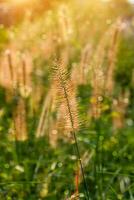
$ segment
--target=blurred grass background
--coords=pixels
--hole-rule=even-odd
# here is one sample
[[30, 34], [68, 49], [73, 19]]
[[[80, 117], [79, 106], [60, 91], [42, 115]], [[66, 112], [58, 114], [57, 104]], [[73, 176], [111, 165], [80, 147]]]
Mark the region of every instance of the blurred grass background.
[[[1, 140], [0, 145], [0, 200], [53, 200], [90, 199], [86, 197], [82, 176], [74, 146], [74, 140], [71, 134], [72, 130], [72, 126], [66, 102], [64, 87], [67, 91], [73, 123], [77, 138], [89, 194], [91, 200], [134, 200], [134, 139], [133, 135], [134, 131], [134, 6], [126, 0], [96, 0], [92, 1], [84, 0], [55, 0], [51, 1], [43, 0], [32, 0], [28, 1], [10, 0], [2, 0], [0, 3], [0, 136]], [[57, 67], [59, 71], [55, 71], [55, 64]]]

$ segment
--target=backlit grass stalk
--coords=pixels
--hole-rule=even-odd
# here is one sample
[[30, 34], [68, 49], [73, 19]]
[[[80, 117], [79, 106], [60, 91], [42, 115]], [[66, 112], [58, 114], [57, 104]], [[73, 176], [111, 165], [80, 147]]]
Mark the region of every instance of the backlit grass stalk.
[[26, 63], [25, 58], [22, 58], [22, 71], [23, 83], [24, 89], [26, 86]]
[[87, 84], [88, 79], [88, 75], [87, 77], [89, 70], [89, 65], [91, 61], [93, 51], [92, 50], [92, 45], [88, 43], [84, 48], [83, 50], [82, 48], [80, 63], [78, 64], [74, 63], [72, 67], [71, 78], [73, 83], [76, 88], [79, 86], [77, 85], [86, 84]]
[[116, 64], [115, 63], [116, 61], [118, 48], [119, 40], [120, 30], [121, 32], [118, 22], [113, 29], [111, 40], [111, 43], [109, 48], [108, 57], [108, 69], [106, 74], [105, 83], [105, 87], [106, 93], [110, 94], [111, 95], [113, 91], [114, 84], [114, 80], [113, 80], [115, 68]]
[[[15, 77], [14, 67], [13, 63], [13, 59], [10, 50], [7, 54], [7, 60], [9, 68], [10, 75], [11, 79], [11, 86], [12, 92], [11, 97], [12, 95], [13, 100], [15, 100], [14, 104], [16, 104], [15, 107], [15, 109], [11, 112], [13, 112], [12, 116], [13, 118], [14, 128], [14, 132], [15, 140], [18, 141], [23, 141], [27, 139], [27, 130], [26, 119], [26, 115], [25, 100], [20, 96], [18, 96], [18, 93], [20, 89], [20, 85], [21, 83], [19, 74]], [[23, 70], [21, 71], [26, 71], [26, 66], [23, 66]], [[23, 74], [23, 80], [25, 79], [24, 74], [25, 73], [21, 73]], [[24, 84], [24, 80], [22, 86], [25, 87], [23, 84]], [[26, 85], [26, 80], [25, 83]], [[15, 80], [16, 79], [18, 80]]]
[[26, 64], [24, 60], [23, 59], [21, 68], [22, 72], [22, 79], [21, 81], [20, 77], [18, 73], [17, 80], [17, 89], [19, 94], [22, 86], [23, 90], [24, 90], [24, 96], [23, 98], [20, 93], [18, 96], [16, 108], [14, 112], [15, 129], [16, 131], [16, 139], [19, 141], [23, 141], [27, 140], [28, 136], [27, 135], [27, 131], [26, 114], [26, 104], [25, 97], [24, 99], [26, 92]]
[[61, 92], [61, 96], [65, 101], [65, 106], [67, 107], [69, 119], [71, 124], [71, 129], [72, 127], [71, 133], [73, 137], [75, 145], [77, 156], [80, 166], [83, 179], [85, 191], [86, 197], [86, 199], [90, 199], [88, 189], [83, 166], [80, 154], [80, 152], [77, 139], [76, 135], [75, 122], [71, 108], [71, 105], [69, 92], [66, 83], [67, 85], [68, 78], [66, 73], [63, 69], [60, 63], [58, 66], [56, 64], [55, 69], [56, 74], [55, 76], [57, 80], [57, 83]]
[[7, 53], [7, 58], [9, 69], [11, 79], [12, 85], [13, 88], [14, 86], [14, 77], [13, 66], [11, 53], [9, 50]]
[[38, 138], [44, 136], [46, 128], [46, 122], [48, 122], [48, 119], [49, 115], [48, 117], [49, 113], [50, 108], [51, 110], [52, 96], [52, 92], [50, 88], [49, 94], [48, 92], [47, 97], [46, 96], [44, 101], [42, 110], [38, 125], [36, 133], [36, 137]]
[[114, 75], [115, 65], [117, 54], [119, 39], [119, 34], [121, 30], [120, 25], [121, 27], [121, 21], [117, 20], [108, 30], [103, 36], [99, 43], [95, 53], [93, 57], [93, 59], [90, 65], [89, 74], [91, 81], [92, 89], [93, 89], [91, 101], [92, 107], [91, 111], [90, 111], [92, 116], [97, 120], [100, 116], [102, 111], [101, 110], [102, 102], [104, 94], [111, 95], [113, 91], [114, 81], [113, 77]]

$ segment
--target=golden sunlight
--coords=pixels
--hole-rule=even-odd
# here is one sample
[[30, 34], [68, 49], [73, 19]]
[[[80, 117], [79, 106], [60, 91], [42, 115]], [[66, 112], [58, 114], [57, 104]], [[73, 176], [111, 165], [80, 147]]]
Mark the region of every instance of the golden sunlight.
[[16, 4], [22, 4], [29, 3], [34, 1], [36, 0], [8, 0], [9, 3]]

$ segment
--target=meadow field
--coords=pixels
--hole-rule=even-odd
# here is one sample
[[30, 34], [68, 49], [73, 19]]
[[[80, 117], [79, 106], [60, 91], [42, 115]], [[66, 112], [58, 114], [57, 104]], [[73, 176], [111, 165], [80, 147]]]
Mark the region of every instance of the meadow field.
[[0, 200], [122, 200], [134, 200], [134, 5], [126, 0], [0, 0], [0, 7]]

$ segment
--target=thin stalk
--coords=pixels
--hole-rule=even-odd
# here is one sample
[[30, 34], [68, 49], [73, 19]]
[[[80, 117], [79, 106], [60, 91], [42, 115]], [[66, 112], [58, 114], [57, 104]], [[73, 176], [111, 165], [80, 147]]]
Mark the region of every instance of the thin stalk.
[[24, 59], [22, 59], [22, 67], [23, 81], [23, 86], [26, 87], [26, 63]]
[[104, 180], [103, 171], [103, 154], [104, 156], [103, 152], [104, 154], [103, 149], [103, 141], [100, 141], [100, 173], [101, 177], [100, 181], [101, 191], [101, 196], [102, 200], [104, 199], [103, 190], [103, 184]]
[[33, 179], [31, 180], [35, 180], [40, 167], [41, 161], [43, 159], [43, 155], [40, 155], [36, 164], [35, 171], [34, 169]]
[[99, 170], [99, 134], [97, 130], [96, 142], [95, 155], [95, 178], [97, 189], [100, 196], [100, 194], [99, 180], [98, 174]]
[[14, 87], [14, 74], [13, 69], [12, 58], [10, 53], [8, 53], [7, 56], [8, 64], [11, 78], [12, 84]]
[[86, 180], [85, 175], [84, 169], [83, 166], [81, 159], [79, 148], [77, 139], [75, 130], [74, 125], [73, 117], [72, 114], [70, 106], [70, 104], [68, 96], [65, 85], [64, 86], [64, 82], [61, 74], [59, 70], [59, 76], [61, 83], [61, 85], [63, 89], [64, 93], [67, 106], [67, 107], [69, 114], [71, 124], [72, 128], [71, 134], [72, 133], [74, 139], [75, 145], [76, 150], [78, 159], [80, 166], [82, 174], [84, 184], [86, 196], [86, 199], [90, 200], [88, 199], [90, 199], [88, 189]]
[[[13, 101], [15, 97], [17, 92], [16, 91], [16, 85], [14, 83], [14, 73], [13, 66], [12, 57], [10, 52], [8, 52], [7, 56], [7, 60], [10, 74], [11, 82], [12, 86], [11, 84], [12, 88], [12, 95]], [[16, 161], [19, 163], [19, 153], [18, 144], [17, 140], [16, 133], [15, 133], [15, 142], [14, 144]], [[16, 132], [15, 121], [15, 117], [14, 112], [12, 112], [12, 116], [14, 128], [14, 131]]]
[[100, 129], [100, 124], [97, 120], [96, 123], [96, 130], [97, 134], [96, 139], [96, 157], [95, 162], [96, 174], [97, 172], [96, 177], [96, 185], [98, 186], [97, 190], [98, 188], [99, 199], [102, 200], [103, 200], [103, 196], [102, 194], [103, 188], [102, 190], [103, 185], [102, 187], [103, 179], [102, 164], [102, 142], [100, 140], [100, 134], [101, 136]]

